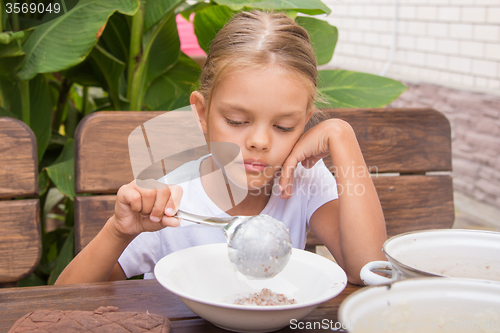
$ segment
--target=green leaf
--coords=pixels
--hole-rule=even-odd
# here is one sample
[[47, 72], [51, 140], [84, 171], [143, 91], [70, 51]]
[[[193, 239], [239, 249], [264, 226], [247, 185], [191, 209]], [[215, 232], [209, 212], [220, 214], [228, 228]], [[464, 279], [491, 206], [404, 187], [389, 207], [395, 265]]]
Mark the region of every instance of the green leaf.
[[125, 15], [116, 11], [109, 19], [98, 43], [102, 46], [115, 57], [125, 63], [128, 61], [129, 48], [130, 44], [130, 29]]
[[[7, 44], [0, 43], [0, 75], [7, 76], [11, 76], [11, 77], [15, 74], [21, 69], [25, 54], [17, 41], [11, 41]], [[5, 35], [5, 34], [0, 34], [0, 36]]]
[[39, 276], [34, 273], [32, 273], [23, 279], [18, 282], [18, 287], [41, 286], [44, 285], [46, 285], [46, 281]]
[[189, 104], [189, 99], [192, 88], [197, 81], [201, 73], [201, 69], [198, 64], [186, 55], [182, 53], [176, 65], [170, 70], [155, 80], [150, 86], [146, 93], [144, 102], [149, 110], [155, 110], [170, 111]]
[[16, 119], [21, 119], [21, 111], [22, 107], [20, 90], [18, 85], [18, 81], [6, 76], [0, 76], [0, 106], [11, 113], [14, 114]]
[[408, 88], [396, 80], [371, 74], [342, 70], [322, 70], [318, 72], [318, 91], [326, 99], [325, 103], [317, 103], [317, 107], [324, 108], [376, 108], [384, 106], [392, 102], [402, 93]]
[[61, 193], [56, 187], [52, 187], [48, 192], [43, 209], [43, 211], [47, 214], [58, 204], [65, 198], [64, 194]]
[[193, 4], [189, 5], [188, 3], [184, 3], [180, 5], [176, 8], [176, 12], [181, 14], [183, 18], [189, 21], [190, 20], [190, 16], [191, 14], [202, 10], [203, 9], [214, 5], [213, 3], [209, 3], [205, 2], [202, 0], [197, 0], [197, 2]]
[[144, 19], [144, 30], [147, 30], [157, 23], [166, 15], [180, 4], [184, 0], [148, 0], [146, 3]]
[[200, 46], [207, 54], [210, 48], [210, 44], [217, 34], [229, 20], [233, 17], [236, 12], [232, 10], [227, 6], [210, 6], [196, 13], [194, 20], [194, 31], [197, 37]]
[[66, 143], [61, 154], [55, 162], [51, 166], [46, 167], [47, 173], [49, 177], [59, 190], [61, 192], [66, 195], [73, 201], [75, 196], [74, 175], [74, 143], [73, 139], [69, 139]]
[[74, 228], [72, 228], [71, 231], [67, 237], [65, 242], [58, 255], [56, 262], [56, 264], [49, 277], [48, 282], [49, 285], [53, 285], [61, 273], [64, 269], [71, 261], [74, 257]]
[[68, 13], [52, 21], [37, 27], [34, 32], [24, 44], [23, 49], [26, 53], [26, 58], [23, 67], [19, 73], [19, 77], [24, 80], [30, 79], [38, 73], [55, 72], [71, 67], [83, 61], [97, 41], [100, 35], [100, 31], [104, 26], [111, 15], [116, 11], [129, 15], [133, 14], [138, 9], [139, 0], [82, 0]]
[[65, 128], [65, 135], [70, 138], [74, 138], [74, 135], [79, 122], [82, 117], [80, 115], [79, 111], [71, 100], [67, 104], [67, 109], [68, 107], [66, 119], [64, 124]]
[[178, 60], [180, 52], [180, 42], [174, 13], [171, 12], [161, 20], [157, 25], [146, 32], [143, 37], [143, 61], [147, 61], [146, 81], [146, 85], [150, 83], [155, 79], [170, 69]]
[[100, 86], [106, 89], [110, 95], [110, 98], [116, 110], [120, 109], [119, 86], [120, 78], [125, 69], [125, 63], [116, 58], [98, 45], [96, 45], [90, 55], [94, 69], [94, 74], [101, 83]]
[[226, 5], [235, 10], [240, 10], [244, 7], [259, 9], [272, 10], [278, 11], [281, 10], [287, 10], [294, 9], [306, 14], [312, 15], [325, 14], [323, 13], [330, 14], [331, 11], [329, 7], [319, 0], [216, 0], [214, 1], [220, 5]]
[[67, 199], [66, 198], [65, 213], [65, 226], [68, 227], [73, 227], [74, 225], [74, 201]]
[[297, 23], [307, 30], [309, 35], [314, 52], [315, 53], [318, 65], [327, 64], [332, 58], [338, 38], [338, 31], [336, 27], [332, 26], [326, 21], [310, 17], [299, 16], [295, 19]]
[[43, 168], [41, 172], [39, 172], [39, 197], [42, 197], [48, 189], [50, 182], [47, 173], [48, 172], [44, 169]]
[[19, 119], [17, 115], [2, 107], [0, 107], [0, 117], [9, 117], [17, 119]]
[[48, 84], [44, 76], [40, 74], [38, 75], [29, 82], [30, 98], [30, 126], [34, 133], [37, 140], [38, 161], [40, 162], [45, 152], [50, 140], [52, 119], [53, 103]]
[[96, 76], [94, 72], [94, 67], [92, 63], [92, 57], [87, 57], [84, 61], [80, 63], [73, 67], [61, 72], [64, 76], [71, 81], [83, 86], [89, 86], [100, 87], [104, 83], [99, 80]]

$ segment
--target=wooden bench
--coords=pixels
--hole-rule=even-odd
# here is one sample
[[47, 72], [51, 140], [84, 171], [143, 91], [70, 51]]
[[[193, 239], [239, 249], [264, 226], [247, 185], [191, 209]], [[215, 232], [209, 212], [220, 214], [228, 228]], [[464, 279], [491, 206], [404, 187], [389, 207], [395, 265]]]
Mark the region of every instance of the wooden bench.
[[[325, 110], [327, 117], [344, 119], [352, 125], [356, 133], [367, 164], [370, 170], [382, 204], [389, 236], [409, 231], [436, 228], [451, 228], [454, 220], [454, 214], [451, 169], [451, 138], [449, 121], [440, 113], [431, 109], [333, 109]], [[128, 136], [134, 129], [163, 112], [100, 112], [88, 116], [80, 123], [75, 136], [76, 197], [75, 202], [75, 241], [77, 253], [97, 234], [114, 210], [116, 192], [120, 186], [134, 179], [129, 159]], [[321, 242], [310, 232], [307, 241], [307, 248], [312, 250]], [[328, 157], [325, 162], [331, 168], [331, 162]], [[430, 171], [438, 174], [428, 175]]]
[[39, 199], [34, 197], [38, 196], [38, 178], [37, 145], [35, 137], [30, 128], [21, 121], [6, 117], [0, 117], [0, 285], [7, 286], [15, 286], [17, 282], [31, 273], [37, 266], [41, 258], [42, 251], [41, 236], [40, 211]]

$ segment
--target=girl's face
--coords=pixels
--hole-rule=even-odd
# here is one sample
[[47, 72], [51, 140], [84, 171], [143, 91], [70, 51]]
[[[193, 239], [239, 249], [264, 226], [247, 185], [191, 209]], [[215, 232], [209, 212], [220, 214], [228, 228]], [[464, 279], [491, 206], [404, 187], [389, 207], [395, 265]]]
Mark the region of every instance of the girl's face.
[[241, 182], [245, 183], [249, 190], [260, 189], [271, 181], [279, 170], [302, 133], [313, 109], [307, 110], [309, 99], [309, 94], [303, 80], [298, 79], [278, 68], [266, 67], [259, 70], [250, 70], [240, 71], [226, 77], [220, 82], [213, 95], [207, 123], [203, 97], [198, 93], [193, 93], [191, 103], [196, 105], [203, 132], [209, 134], [211, 142], [229, 142], [237, 144], [240, 148], [244, 163], [239, 174], [247, 177], [235, 183]]

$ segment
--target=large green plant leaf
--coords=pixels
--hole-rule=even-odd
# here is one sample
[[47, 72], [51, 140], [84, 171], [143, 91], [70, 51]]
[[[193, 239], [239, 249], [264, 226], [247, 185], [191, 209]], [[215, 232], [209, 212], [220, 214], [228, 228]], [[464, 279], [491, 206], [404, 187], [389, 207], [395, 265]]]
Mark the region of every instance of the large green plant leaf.
[[60, 155], [54, 163], [46, 168], [49, 177], [59, 190], [59, 191], [67, 196], [73, 201], [75, 196], [74, 175], [74, 139], [68, 139]]
[[179, 5], [175, 10], [176, 13], [180, 13], [186, 20], [190, 21], [190, 18], [191, 14], [200, 11], [205, 8], [211, 6], [213, 6], [217, 4], [204, 2], [203, 0], [197, 0], [197, 2], [193, 4], [184, 3]]
[[394, 100], [408, 88], [396, 80], [370, 74], [343, 70], [323, 70], [318, 72], [319, 76], [318, 81], [318, 90], [326, 100], [324, 103], [317, 103], [318, 107], [325, 108], [329, 107], [334, 108], [375, 108], [385, 106]]
[[165, 15], [171, 11], [180, 4], [184, 0], [148, 0], [145, 7], [144, 22], [144, 29], [146, 30], [150, 28], [161, 20]]
[[[0, 33], [0, 76], [12, 76], [18, 72], [22, 66], [23, 61], [25, 57], [25, 54], [17, 40], [22, 36], [18, 34], [16, 38], [14, 38], [12, 33]], [[24, 36], [24, 32], [22, 35]]]
[[338, 38], [338, 31], [336, 27], [332, 26], [326, 21], [310, 17], [299, 16], [295, 19], [297, 23], [306, 29], [309, 35], [313, 49], [315, 53], [318, 65], [322, 65], [328, 63], [332, 58]]
[[40, 162], [45, 152], [50, 140], [51, 134], [52, 114], [54, 102], [53, 102], [47, 81], [43, 75], [39, 74], [29, 82], [30, 98], [30, 126], [34, 133], [37, 140], [38, 150], [38, 161]]
[[115, 57], [125, 63], [128, 61], [128, 57], [130, 44], [130, 28], [125, 15], [116, 11], [109, 19], [103, 32], [99, 40], [98, 44], [102, 46]]
[[306, 14], [313, 15], [324, 14], [324, 13], [328, 14], [332, 11], [322, 1], [318, 0], [215, 0], [216, 3], [229, 6], [232, 10], [239, 10], [244, 7], [251, 8], [271, 10], [296, 10]]
[[184, 106], [189, 105], [189, 98], [193, 87], [197, 81], [201, 72], [200, 66], [185, 54], [181, 54], [177, 63], [173, 68], [155, 80], [147, 90], [144, 102], [149, 110], [157, 110], [168, 111], [177, 109]]
[[21, 109], [22, 107], [20, 91], [17, 81], [9, 77], [5, 76], [0, 76], [0, 107], [15, 115], [15, 118], [21, 119]]
[[19, 77], [24, 80], [30, 79], [38, 73], [55, 72], [71, 67], [83, 61], [97, 41], [104, 26], [111, 15], [116, 11], [129, 15], [133, 14], [138, 9], [139, 0], [82, 0], [69, 13], [36, 28], [34, 32], [23, 45], [26, 57], [23, 67], [19, 73]]
[[194, 31], [197, 37], [200, 46], [207, 54], [210, 48], [210, 44], [217, 34], [229, 20], [233, 17], [236, 12], [232, 10], [227, 6], [210, 6], [196, 13], [194, 20]]
[[157, 25], [146, 32], [143, 37], [143, 57], [147, 63], [146, 81], [146, 85], [150, 83], [159, 76], [167, 71], [174, 66], [178, 59], [180, 54], [180, 42], [174, 13], [171, 12], [161, 20]]
[[2, 107], [0, 107], [0, 117], [9, 117], [17, 119], [19, 119], [17, 115]]
[[123, 75], [125, 67], [125, 63], [116, 58], [98, 45], [95, 46], [90, 55], [92, 61], [92, 65], [94, 68], [94, 72], [96, 76], [101, 83], [101, 86], [105, 88], [110, 95], [110, 99], [116, 110], [120, 110], [120, 102], [119, 89], [120, 77]]

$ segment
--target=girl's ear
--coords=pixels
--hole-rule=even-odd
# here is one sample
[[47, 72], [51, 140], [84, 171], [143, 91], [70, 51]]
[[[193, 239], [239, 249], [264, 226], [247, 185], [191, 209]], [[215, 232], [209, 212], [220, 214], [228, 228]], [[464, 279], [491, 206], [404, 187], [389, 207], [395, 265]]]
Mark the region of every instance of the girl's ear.
[[205, 105], [205, 100], [203, 96], [200, 92], [196, 91], [195, 91], [191, 93], [190, 98], [190, 102], [191, 106], [196, 118], [197, 118], [200, 126], [200, 128], [205, 135], [207, 132], [207, 117]]

